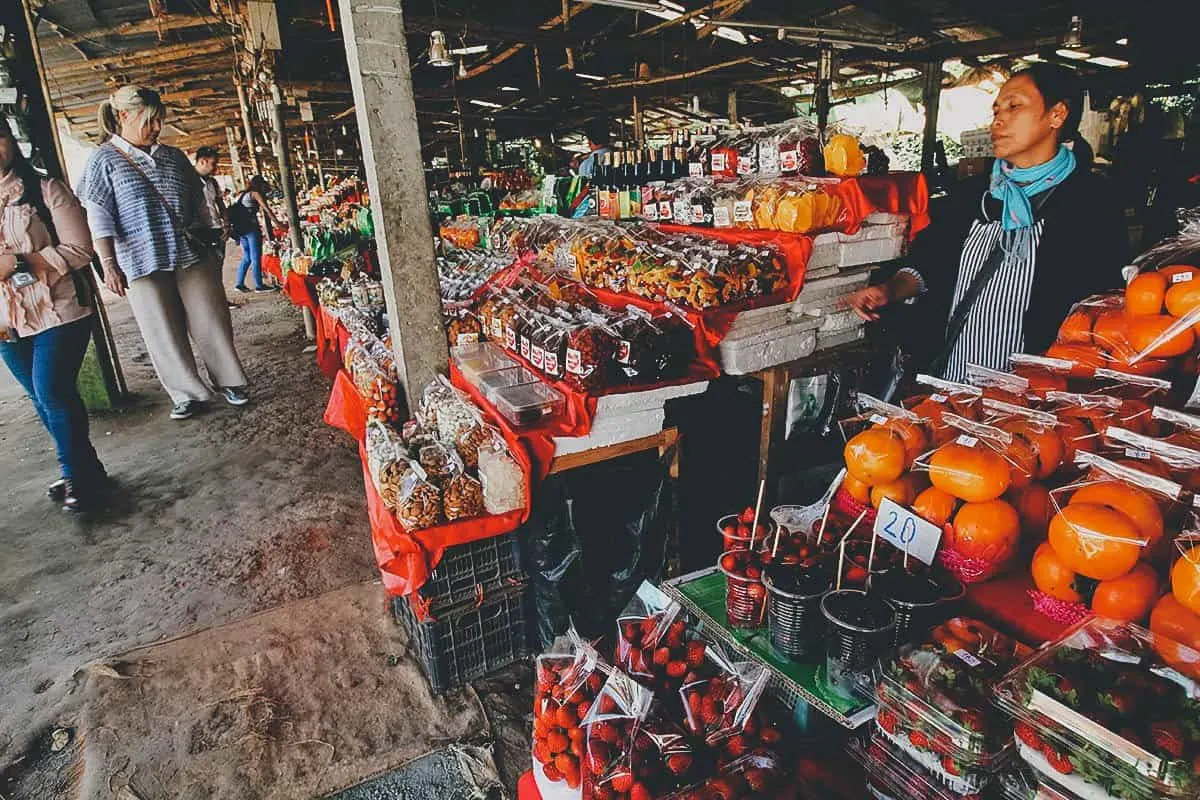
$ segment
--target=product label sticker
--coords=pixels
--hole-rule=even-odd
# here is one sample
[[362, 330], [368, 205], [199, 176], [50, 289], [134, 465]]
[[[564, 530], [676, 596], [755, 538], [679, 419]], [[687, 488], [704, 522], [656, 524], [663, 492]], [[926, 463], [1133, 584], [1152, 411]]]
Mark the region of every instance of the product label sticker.
[[535, 344], [531, 346], [531, 354], [530, 361], [533, 366], [539, 370], [544, 369], [545, 355], [544, 349], [539, 345]]
[[679, 224], [690, 224], [691, 218], [691, 209], [690, 205], [681, 201], [673, 201], [673, 219]]
[[520, 340], [520, 355], [527, 360], [530, 360], [530, 342], [527, 336], [522, 336]]
[[943, 534], [943, 529], [931, 523], [896, 503], [889, 498], [885, 498], [879, 507], [874, 526], [874, 533], [900, 550], [928, 565], [932, 564]]
[[787, 173], [796, 172], [798, 168], [798, 155], [796, 149], [784, 149], [779, 151], [779, 163], [781, 171]]
[[711, 154], [711, 168], [713, 173], [724, 172], [726, 169], [726, 154], [719, 152], [715, 152]]
[[931, 400], [937, 403], [944, 403], [949, 399], [947, 395], [939, 393], [935, 393], [929, 396]]
[[759, 149], [759, 172], [766, 174], [773, 174], [780, 172], [779, 153], [777, 146], [772, 142], [764, 142]]
[[884, 425], [888, 423], [888, 418], [881, 414], [872, 414], [869, 418], [870, 422], [876, 425]]
[[508, 350], [512, 351], [517, 348], [517, 340], [516, 331], [510, 327], [505, 327], [505, 346]]
[[1059, 725], [1073, 732], [1085, 740], [1089, 740], [1136, 769], [1140, 773], [1147, 776], [1157, 776], [1161, 769], [1161, 759], [1080, 713], [1035, 688], [1028, 703], [1028, 709], [1053, 719]]
[[544, 368], [547, 374], [552, 375], [559, 375], [558, 355], [556, 351], [547, 349], [544, 353]]
[[695, 204], [691, 206], [691, 222], [694, 224], [698, 224], [704, 222], [704, 210], [702, 205]]
[[577, 375], [582, 375], [582, 354], [580, 350], [572, 348], [568, 348], [566, 352], [566, 371]]
[[714, 206], [713, 219], [714, 227], [730, 227], [732, 223], [729, 206]]
[[14, 87], [6, 87], [4, 88], [0, 88], [0, 104], [14, 105], [18, 103], [19, 99], [18, 93], [18, 89]]
[[739, 156], [737, 163], [737, 174], [742, 176], [750, 174], [756, 170], [756, 166], [753, 159], [741, 157]]
[[739, 223], [744, 222], [751, 222], [753, 218], [751, 201], [747, 200], [739, 200], [734, 202], [734, 221]]
[[476, 343], [479, 341], [479, 333], [473, 332], [469, 333], [459, 333], [456, 337], [456, 344], [461, 345]]
[[690, 162], [688, 166], [689, 174], [690, 177], [703, 177], [704, 173], [703, 163], [697, 162]]
[[1179, 272], [1181, 273], [1176, 273], [1171, 276], [1171, 284], [1177, 284], [1191, 281], [1194, 277], [1191, 272]]
[[963, 649], [959, 649], [955, 652], [955, 656], [972, 668], [979, 667], [983, 662], [973, 654]]
[[493, 317], [490, 321], [491, 338], [498, 341], [503, 339], [504, 335], [503, 325], [501, 321], [498, 317]]
[[631, 350], [631, 343], [627, 340], [619, 340], [618, 343], [616, 357], [617, 362], [623, 364], [628, 364]]
[[978, 438], [964, 434], [957, 437], [956, 443], [966, 447], [975, 447], [978, 443]]
[[1128, 458], [1140, 460], [1149, 460], [1151, 457], [1151, 453], [1146, 450], [1131, 447], [1126, 449], [1125, 453]]
[[642, 209], [642, 213], [644, 218], [650, 221], [657, 221], [659, 218], [659, 214], [658, 203], [651, 202], [644, 205]]
[[670, 201], [659, 201], [658, 206], [658, 218], [663, 221], [670, 221], [673, 217], [672, 207]]

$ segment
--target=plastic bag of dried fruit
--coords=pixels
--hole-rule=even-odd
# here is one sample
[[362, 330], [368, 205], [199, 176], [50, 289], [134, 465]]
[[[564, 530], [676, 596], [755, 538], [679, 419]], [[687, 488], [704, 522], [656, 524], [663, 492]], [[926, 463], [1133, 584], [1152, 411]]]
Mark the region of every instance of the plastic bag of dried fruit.
[[772, 796], [771, 792], [780, 789], [788, 778], [778, 757], [770, 752], [760, 751], [745, 755], [729, 763], [720, 769], [717, 774], [703, 781], [666, 796], [663, 800], [739, 800], [743, 798], [759, 798]]
[[941, 445], [958, 435], [958, 431], [943, 421], [943, 414], [948, 413], [971, 420], [978, 420], [981, 415], [980, 401], [984, 392], [980, 387], [967, 384], [947, 381], [940, 378], [924, 374], [918, 374], [915, 379], [919, 392], [902, 401], [902, 406], [911, 411], [926, 424], [931, 433], [932, 444]]
[[753, 662], [735, 660], [720, 647], [710, 643], [703, 648], [703, 662], [692, 668], [701, 676], [685, 684], [679, 691], [685, 714], [684, 724], [689, 732], [704, 739], [709, 746], [715, 746], [752, 726], [752, 718], [770, 676], [763, 665]]
[[1165, 478], [1086, 452], [1077, 454], [1077, 464], [1086, 471], [1080, 480], [1052, 490], [1051, 499], [1055, 513], [1049, 525], [1047, 543], [1059, 565], [1075, 575], [1097, 582], [1089, 604], [1096, 615], [1134, 621], [1144, 617], [1158, 596], [1158, 575], [1145, 561], [1150, 560], [1170, 532], [1164, 509], [1179, 501], [1183, 491], [1180, 485]]
[[572, 627], [567, 630], [565, 652], [544, 654], [537, 658], [535, 667], [536, 677], [534, 700], [533, 745], [534, 766], [551, 782], [561, 782], [571, 789], [580, 789], [582, 782], [582, 757], [585, 745], [585, 732], [582, 726], [612, 669], [588, 641], [584, 641]]
[[650, 797], [645, 786], [635, 781], [635, 742], [639, 730], [650, 713], [654, 700], [653, 692], [619, 670], [613, 670], [581, 723], [584, 740], [582, 775], [582, 800], [630, 800], [634, 797]]
[[617, 665], [639, 681], [655, 688], [678, 689], [689, 671], [687, 628], [680, 605], [648, 582], [643, 582], [617, 619], [618, 637], [616, 655]]

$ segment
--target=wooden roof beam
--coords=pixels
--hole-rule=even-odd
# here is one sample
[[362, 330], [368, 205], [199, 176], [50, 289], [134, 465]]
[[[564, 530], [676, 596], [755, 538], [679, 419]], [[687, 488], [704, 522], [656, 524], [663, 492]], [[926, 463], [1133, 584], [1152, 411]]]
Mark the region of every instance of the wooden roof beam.
[[198, 41], [134, 51], [91, 59], [71, 64], [48, 63], [46, 68], [51, 80], [68, 75], [72, 76], [89, 73], [103, 67], [141, 67], [166, 64], [176, 60], [220, 53], [233, 50], [232, 40], [222, 37], [214, 37]]
[[41, 20], [62, 36], [63, 41], [70, 44], [87, 42], [111, 36], [134, 36], [202, 27], [225, 24], [220, 18], [206, 15], [194, 15], [173, 13], [162, 19], [149, 19], [123, 23], [119, 25], [82, 31], [71, 30], [46, 18]]

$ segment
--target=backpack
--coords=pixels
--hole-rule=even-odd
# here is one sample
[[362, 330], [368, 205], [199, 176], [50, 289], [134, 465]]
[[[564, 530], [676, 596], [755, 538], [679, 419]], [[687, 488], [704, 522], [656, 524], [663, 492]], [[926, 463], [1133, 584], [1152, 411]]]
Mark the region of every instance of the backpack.
[[248, 208], [242, 201], [246, 194], [244, 191], [226, 210], [226, 220], [232, 238], [239, 238], [260, 229], [257, 217], [257, 210]]

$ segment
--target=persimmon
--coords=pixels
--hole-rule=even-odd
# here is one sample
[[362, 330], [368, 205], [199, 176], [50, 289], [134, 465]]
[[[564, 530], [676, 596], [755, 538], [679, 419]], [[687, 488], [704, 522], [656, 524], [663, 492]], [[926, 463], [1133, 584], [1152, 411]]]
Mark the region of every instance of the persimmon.
[[940, 527], [949, 523], [960, 501], [955, 497], [939, 488], [931, 486], [920, 493], [913, 502], [911, 507], [914, 513], [926, 520]]
[[841, 488], [847, 492], [851, 498], [862, 504], [868, 504], [870, 500], [871, 487], [867, 484], [860, 481], [852, 475], [848, 474], [844, 477]]
[[847, 471], [858, 480], [870, 486], [892, 482], [899, 478], [906, 468], [907, 454], [903, 440], [895, 432], [883, 427], [875, 426], [859, 433], [849, 440], [843, 450]]
[[1034, 445], [1026, 438], [1019, 435], [1013, 435], [1010, 442], [1006, 447], [1004, 455], [1010, 466], [1010, 487], [1022, 488], [1029, 485], [1039, 472], [1039, 462], [1038, 453]]
[[1163, 359], [1155, 358], [1143, 358], [1134, 363], [1129, 362], [1133, 355], [1122, 354], [1113, 356], [1112, 362], [1108, 365], [1109, 369], [1129, 374], [1152, 377], [1162, 374], [1171, 366], [1169, 362]]
[[909, 473], [892, 482], [871, 487], [869, 496], [870, 504], [878, 510], [884, 498], [888, 498], [900, 505], [907, 508], [912, 504], [921, 491], [923, 481], [914, 473]]
[[1055, 391], [1066, 391], [1068, 387], [1066, 378], [1059, 374], [1046, 371], [1034, 371], [1028, 370], [1023, 373], [1017, 372], [1029, 381], [1029, 393], [1043, 399], [1048, 392]]
[[1139, 434], [1149, 434], [1153, 420], [1153, 407], [1144, 401], [1136, 398], [1122, 400], [1119, 412], [1113, 422], [1117, 426]]
[[998, 427], [1030, 442], [1035, 450], [1038, 462], [1035, 477], [1042, 479], [1050, 477], [1061, 466], [1064, 450], [1062, 439], [1054, 428], [1040, 423], [1021, 419], [1011, 419], [996, 423]]
[[964, 501], [973, 502], [984, 502], [997, 499], [1009, 488], [1012, 478], [1009, 463], [1000, 454], [981, 444], [975, 447], [969, 447], [952, 441], [936, 451], [930, 459], [929, 478], [933, 485]]
[[1166, 290], [1165, 301], [1166, 313], [1173, 317], [1182, 318], [1200, 307], [1200, 278], [1173, 285]]
[[1136, 566], [1128, 573], [1115, 579], [1102, 581], [1097, 585], [1091, 601], [1091, 610], [1098, 616], [1129, 622], [1141, 622], [1150, 612], [1159, 594], [1159, 577], [1151, 566], [1143, 563]]
[[945, 544], [964, 557], [977, 559], [991, 563], [1004, 563], [1016, 553], [1020, 536], [1020, 521], [1015, 509], [1002, 499], [980, 502], [967, 502], [956, 512]]
[[1149, 626], [1150, 630], [1158, 635], [1167, 637], [1179, 643], [1200, 651], [1200, 616], [1181, 604], [1172, 593], [1168, 592], [1159, 599], [1151, 612]]
[[1114, 463], [1145, 473], [1157, 476], [1163, 478], [1170, 479], [1170, 475], [1165, 465], [1159, 461], [1151, 459], [1142, 460], [1128, 459], [1116, 459]]
[[1035, 585], [1038, 590], [1051, 597], [1066, 602], [1078, 603], [1083, 600], [1077, 585], [1078, 575], [1059, 558], [1049, 543], [1043, 542], [1034, 553], [1031, 565], [1031, 574]]
[[1099, 580], [1111, 580], [1127, 573], [1138, 561], [1142, 548], [1139, 542], [1141, 533], [1135, 522], [1122, 512], [1103, 505], [1079, 503], [1068, 505], [1053, 517], [1048, 528], [1048, 541], [1062, 561], [1073, 570], [1087, 577]]
[[1118, 480], [1104, 480], [1085, 485], [1075, 491], [1070, 500], [1069, 505], [1084, 503], [1105, 506], [1122, 512], [1136, 524], [1141, 534], [1148, 542], [1146, 552], [1151, 551], [1164, 534], [1164, 520], [1158, 504], [1154, 496], [1140, 487]]
[[1031, 483], [1030, 485], [1019, 489], [1011, 489], [1005, 498], [1017, 511], [1024, 533], [1040, 538], [1045, 537], [1050, 520], [1055, 512], [1048, 489], [1040, 483]]
[[1170, 576], [1172, 593], [1177, 600], [1186, 608], [1196, 614], [1200, 614], [1200, 548], [1193, 547], [1182, 554], [1171, 568]]
[[1091, 344], [1092, 338], [1093, 316], [1086, 310], [1077, 310], [1070, 313], [1060, 326], [1057, 336], [1059, 342], [1069, 344]]
[[1095, 431], [1084, 421], [1076, 417], [1059, 415], [1058, 431], [1064, 447], [1063, 462], [1069, 464], [1074, 463], [1077, 451], [1095, 452], [1098, 448], [1098, 437]]
[[896, 418], [890, 420], [883, 426], [900, 437], [903, 443], [906, 454], [906, 462], [905, 469], [911, 468], [912, 463], [929, 449], [929, 441], [924, 429], [920, 423], [909, 419]]
[[1093, 345], [1073, 343], [1055, 343], [1048, 348], [1045, 353], [1046, 357], [1072, 362], [1073, 366], [1069, 372], [1070, 377], [1081, 378], [1093, 377], [1095, 369], [1107, 366], [1107, 360], [1103, 353]]
[[1154, 315], [1162, 312], [1165, 294], [1168, 287], [1168, 277], [1160, 272], [1148, 272], [1136, 276], [1126, 287], [1125, 294], [1125, 310], [1131, 316]]
[[[1168, 284], [1172, 286], [1200, 278], [1200, 268], [1189, 265], [1169, 265], [1159, 268], [1158, 273], [1166, 277]], [[1185, 279], [1176, 279], [1176, 275], [1186, 275], [1191, 277]]]
[[1120, 310], [1107, 310], [1098, 315], [1093, 330], [1093, 344], [1113, 355], [1132, 355], [1133, 351], [1128, 337], [1129, 321], [1132, 317], [1127, 316], [1125, 312]]
[[1130, 318], [1128, 329], [1129, 342], [1136, 353], [1145, 353], [1148, 357], [1161, 358], [1169, 358], [1185, 354], [1192, 348], [1195, 338], [1192, 328], [1188, 326], [1167, 338], [1163, 338], [1177, 321], [1174, 317], [1163, 315], [1155, 315]]
[[994, 386], [983, 387], [983, 396], [984, 398], [998, 401], [1022, 407], [1029, 407], [1029, 401], [1024, 395]]

